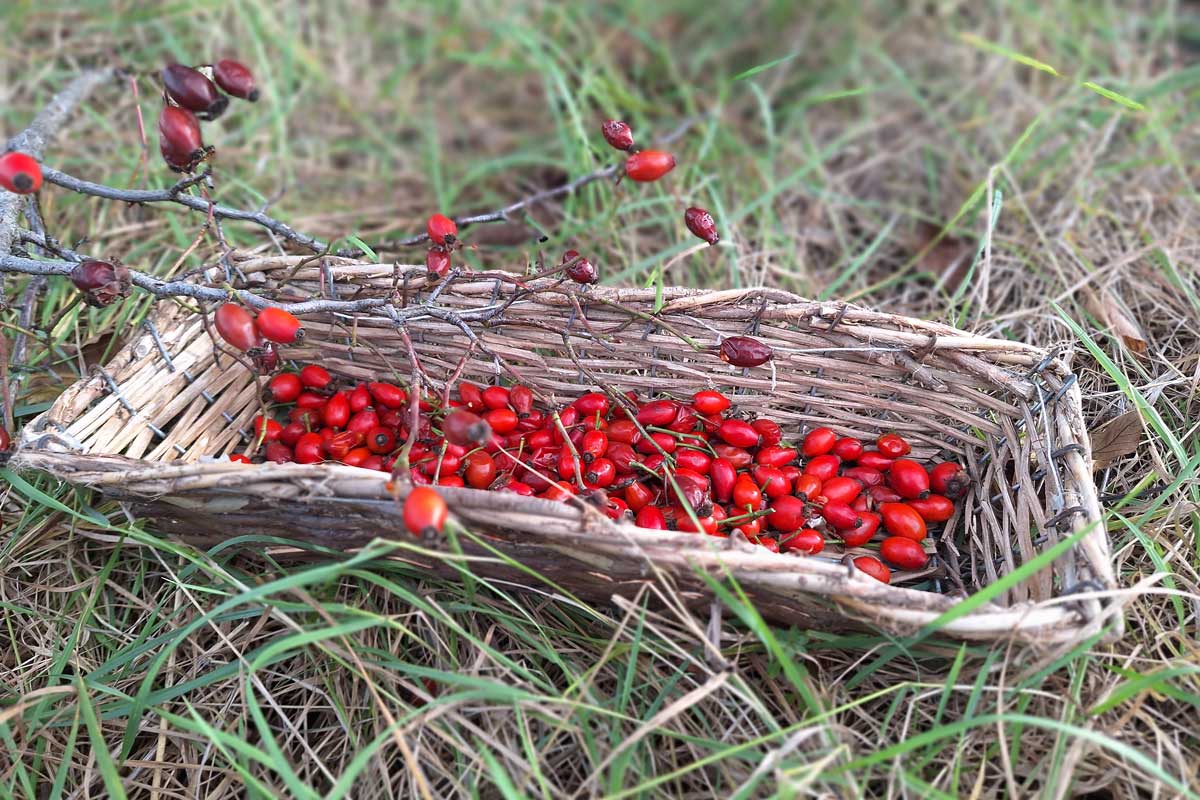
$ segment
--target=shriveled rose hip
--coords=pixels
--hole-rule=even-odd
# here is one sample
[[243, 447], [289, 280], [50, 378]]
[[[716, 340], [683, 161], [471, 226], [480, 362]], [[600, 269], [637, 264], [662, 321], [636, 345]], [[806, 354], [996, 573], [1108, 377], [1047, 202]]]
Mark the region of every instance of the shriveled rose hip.
[[733, 336], [723, 340], [719, 352], [721, 359], [733, 366], [746, 368], [760, 366], [773, 358], [773, 349], [768, 345], [751, 337], [741, 336]]
[[449, 271], [451, 264], [451, 260], [449, 254], [439, 247], [436, 247], [428, 249], [425, 262], [427, 271], [438, 276], [443, 276]]
[[713, 217], [706, 209], [696, 207], [686, 209], [684, 217], [686, 226], [696, 236], [711, 245], [718, 244], [719, 238]]
[[491, 439], [492, 431], [491, 427], [487, 421], [470, 411], [459, 409], [448, 415], [442, 423], [443, 434], [448, 442], [459, 445], [482, 445]]
[[560, 264], [570, 264], [565, 271], [570, 279], [581, 284], [592, 284], [597, 282], [599, 277], [597, 268], [575, 250], [566, 250], [563, 255]]
[[629, 150], [634, 145], [634, 139], [630, 126], [623, 121], [613, 120], [608, 120], [601, 124], [602, 134], [609, 145], [618, 150]]
[[229, 59], [223, 59], [216, 62], [213, 66], [213, 74], [216, 84], [229, 95], [255, 103], [259, 98], [260, 94], [253, 76], [249, 69], [240, 62]]
[[129, 295], [131, 287], [129, 271], [119, 260], [107, 261], [89, 259], [82, 262], [73, 269], [70, 275], [72, 282], [82, 293], [86, 304], [97, 307], [104, 307]]

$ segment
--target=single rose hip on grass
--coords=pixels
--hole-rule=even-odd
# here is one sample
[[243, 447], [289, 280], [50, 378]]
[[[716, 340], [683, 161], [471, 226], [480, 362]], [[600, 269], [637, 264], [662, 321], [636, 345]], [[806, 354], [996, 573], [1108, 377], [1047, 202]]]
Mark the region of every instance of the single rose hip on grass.
[[770, 346], [758, 340], [744, 336], [733, 336], [725, 339], [721, 344], [719, 353], [722, 360], [736, 367], [754, 367], [759, 366], [771, 360], [774, 352]]
[[73, 269], [70, 275], [72, 282], [82, 293], [86, 304], [96, 307], [104, 307], [129, 295], [131, 287], [129, 270], [119, 260], [107, 261], [90, 259], [82, 262]]
[[197, 70], [179, 63], [172, 63], [163, 69], [162, 76], [164, 87], [168, 96], [180, 106], [196, 113], [203, 119], [212, 120], [220, 116], [228, 105], [229, 100], [218, 92], [217, 87], [210, 80]]
[[606, 120], [600, 128], [607, 143], [615, 149], [626, 151], [633, 147], [634, 139], [630, 126], [624, 122], [616, 120]]
[[630, 179], [639, 182], [653, 182], [670, 172], [676, 165], [674, 157], [668, 152], [656, 150], [643, 150], [628, 157], [625, 164], [625, 172]]
[[252, 102], [256, 102], [260, 95], [252, 74], [248, 68], [239, 62], [224, 58], [213, 65], [213, 74], [217, 85], [224, 91], [232, 96]]
[[0, 156], [0, 186], [10, 192], [18, 194], [29, 194], [35, 192], [41, 187], [43, 180], [42, 172], [39, 163], [32, 157], [24, 153], [13, 151]]
[[719, 237], [713, 217], [707, 210], [697, 207], [690, 207], [685, 212], [685, 223], [689, 230], [697, 237], [705, 241], [710, 245], [716, 245], [719, 241]]
[[453, 245], [456, 240], [458, 230], [455, 221], [444, 215], [439, 213], [431, 216], [427, 223], [427, 232], [430, 239], [437, 245]]

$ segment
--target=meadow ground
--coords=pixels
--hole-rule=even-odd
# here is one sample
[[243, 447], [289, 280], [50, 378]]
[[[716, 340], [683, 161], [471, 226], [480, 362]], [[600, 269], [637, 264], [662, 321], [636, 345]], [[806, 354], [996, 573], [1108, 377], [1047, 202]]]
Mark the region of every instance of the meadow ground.
[[[1116, 644], [1087, 640], [1050, 652], [925, 643], [896, 647], [888, 637], [765, 628], [747, 610], [729, 614], [721, 643], [735, 670], [714, 681], [691, 621], [633, 604], [620, 610], [420, 580], [397, 568], [326, 565], [259, 571], [227, 552], [201, 553], [161, 539], [143, 524], [45, 478], [0, 487], [0, 796], [293, 797], [520, 796], [679, 796], [1172, 797], [1198, 783], [1200, 678], [1197, 639], [1200, 495], [1200, 298], [1197, 184], [1200, 15], [1192, 2], [816, 3], [521, 3], [215, 2], [55, 6], [12, 2], [0, 14], [0, 130], [12, 135], [82, 65], [117, 61], [143, 69], [237, 53], [260, 74], [265, 97], [212, 125], [226, 202], [249, 207], [269, 200], [275, 213], [310, 233], [371, 239], [418, 230], [430, 210], [483, 211], [606, 163], [597, 121], [620, 114], [651, 139], [690, 125], [674, 146], [680, 163], [670, 180], [628, 193], [599, 183], [521, 222], [471, 230], [477, 264], [521, 266], [534, 231], [593, 255], [608, 284], [645, 284], [682, 243], [678, 212], [689, 201], [710, 207], [733, 246], [678, 262], [664, 281], [718, 288], [765, 284], [950, 322], [984, 334], [1072, 348], [1092, 428], [1127, 412], [1141, 443], [1097, 472], [1117, 569], [1127, 591], [1127, 634]], [[31, 418], [78, 375], [110, 355], [151, 306], [146, 296], [105, 311], [85, 310], [53, 282], [37, 304], [29, 363], [14, 407], [19, 421]], [[211, 240], [177, 263], [196, 235], [198, 220], [179, 209], [129, 207], [48, 191], [41, 202], [52, 234], [160, 273], [191, 270], [212, 255]], [[172, 179], [153, 156], [144, 167], [134, 106], [153, 120], [157, 98], [109, 89], [94, 94], [46, 158], [64, 171], [121, 186], [167, 186]], [[259, 231], [227, 224], [233, 243], [261, 244]], [[0, 313], [6, 335], [18, 321], [13, 308]], [[9, 279], [5, 293], [15, 302], [26, 284]]]

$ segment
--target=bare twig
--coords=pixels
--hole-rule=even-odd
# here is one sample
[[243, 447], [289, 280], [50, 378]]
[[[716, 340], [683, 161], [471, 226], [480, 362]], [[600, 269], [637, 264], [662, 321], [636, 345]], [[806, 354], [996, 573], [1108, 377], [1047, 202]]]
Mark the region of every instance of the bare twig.
[[[511, 215], [519, 211], [558, 197], [572, 193], [593, 182], [615, 176], [621, 167], [617, 164], [612, 164], [579, 177], [565, 184], [537, 192], [497, 210], [481, 214], [455, 217], [455, 223], [460, 226], [508, 221]], [[405, 238], [385, 240], [372, 246], [377, 250], [385, 250], [421, 244], [429, 240], [427, 232]], [[337, 252], [350, 258], [363, 255], [362, 250], [355, 249]]]
[[[51, 99], [25, 130], [13, 137], [7, 144], [6, 150], [18, 150], [40, 160], [48, 144], [57, 134], [77, 105], [96, 88], [117, 74], [113, 68], [84, 71]], [[15, 231], [20, 195], [0, 192], [0, 256], [10, 253]]]
[[43, 177], [46, 182], [83, 194], [119, 201], [137, 204], [160, 203], [175, 203], [206, 214], [211, 212], [214, 217], [255, 223], [280, 237], [316, 252], [324, 251], [329, 246], [321, 240], [299, 232], [280, 220], [271, 217], [262, 211], [253, 211], [212, 203], [204, 198], [182, 193], [183, 189], [202, 179], [203, 175], [185, 180], [167, 189], [159, 190], [134, 190], [118, 188], [83, 180], [43, 165]]
[[[8, 141], [6, 150], [18, 150], [40, 160], [48, 144], [57, 134], [77, 105], [95, 89], [116, 75], [116, 70], [109, 68], [86, 71], [77, 76], [41, 110], [27, 128]], [[18, 237], [17, 220], [22, 196], [0, 191], [0, 258], [8, 258]], [[19, 324], [21, 329], [28, 329], [33, 318], [35, 301], [45, 282], [45, 278], [35, 278], [28, 285], [22, 298]], [[13, 375], [13, 385], [9, 386], [6, 374], [4, 390], [4, 416], [11, 426], [13, 411], [11, 404], [15, 400], [16, 382], [21, 376]], [[35, 200], [30, 200], [28, 214], [30, 225], [42, 238], [42, 245], [48, 244], [48, 237], [42, 224]], [[6, 353], [6, 368], [9, 355], [17, 365], [23, 362], [27, 339], [23, 333], [18, 333], [14, 338], [11, 354]], [[0, 283], [0, 296], [4, 292]]]

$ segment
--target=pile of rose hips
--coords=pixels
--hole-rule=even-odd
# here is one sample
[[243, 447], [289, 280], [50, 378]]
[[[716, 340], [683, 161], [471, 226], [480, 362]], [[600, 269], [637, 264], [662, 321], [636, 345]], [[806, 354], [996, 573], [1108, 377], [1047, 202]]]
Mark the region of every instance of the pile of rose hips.
[[[686, 399], [643, 399], [629, 391], [617, 399], [601, 392], [584, 393], [555, 414], [539, 405], [527, 386], [479, 386], [463, 380], [445, 402], [433, 397], [417, 398], [417, 428], [407, 455], [407, 474], [413, 485], [467, 487], [565, 501], [577, 496], [616, 520], [631, 521], [642, 528], [696, 532], [724, 538], [733, 530], [773, 552], [820, 553], [828, 541], [859, 549], [878, 539], [880, 559], [867, 554], [853, 558], [857, 568], [888, 583], [890, 566], [913, 571], [926, 566], [929, 557], [921, 545], [929, 526], [947, 522], [970, 483], [962, 468], [950, 461], [927, 466], [909, 457], [910, 445], [895, 432], [883, 435], [869, 445], [823, 426], [810, 431], [796, 444], [787, 443], [780, 425], [765, 417], [746, 419], [734, 413], [731, 399], [717, 390], [703, 390]], [[405, 388], [385, 381], [341, 385], [326, 369], [310, 363], [298, 372], [282, 372], [269, 381], [270, 417], [256, 416], [252, 424], [263, 461], [309, 464], [329, 461], [391, 473], [405, 470], [403, 449], [411, 434], [411, 401]], [[405, 523], [415, 535], [442, 529], [446, 510], [435, 492], [421, 492], [406, 502]], [[232, 460], [250, 462], [249, 456], [234, 453]]]

